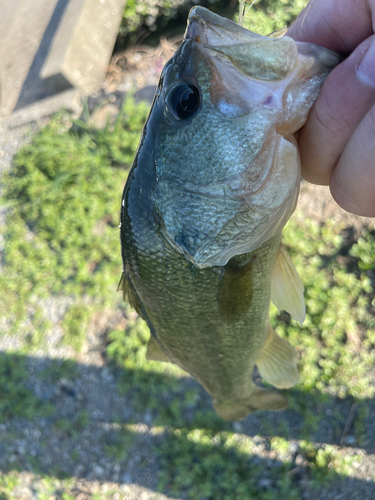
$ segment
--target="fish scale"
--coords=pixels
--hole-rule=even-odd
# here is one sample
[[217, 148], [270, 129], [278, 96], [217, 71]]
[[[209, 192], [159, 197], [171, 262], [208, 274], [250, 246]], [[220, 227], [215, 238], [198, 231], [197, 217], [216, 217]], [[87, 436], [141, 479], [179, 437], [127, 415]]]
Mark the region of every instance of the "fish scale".
[[325, 78], [339, 61], [338, 56], [324, 48], [298, 43], [289, 38], [272, 39], [255, 34], [200, 7], [194, 7], [190, 13], [184, 41], [163, 70], [159, 85], [123, 195], [121, 215], [121, 239], [123, 263], [123, 275], [120, 283], [130, 303], [146, 321], [152, 333], [147, 354], [148, 359], [174, 362], [197, 379], [213, 398], [215, 409], [226, 420], [237, 420], [258, 409], [276, 410], [286, 408], [287, 400], [283, 394], [258, 387], [253, 380], [253, 371], [256, 364], [263, 379], [278, 388], [288, 388], [298, 382], [296, 351], [285, 340], [278, 337], [269, 325], [269, 310], [271, 299], [279, 309], [285, 309], [302, 323], [304, 315], [303, 287], [287, 252], [281, 243], [281, 231], [295, 207], [299, 191], [300, 175], [298, 148], [292, 134], [303, 124]]

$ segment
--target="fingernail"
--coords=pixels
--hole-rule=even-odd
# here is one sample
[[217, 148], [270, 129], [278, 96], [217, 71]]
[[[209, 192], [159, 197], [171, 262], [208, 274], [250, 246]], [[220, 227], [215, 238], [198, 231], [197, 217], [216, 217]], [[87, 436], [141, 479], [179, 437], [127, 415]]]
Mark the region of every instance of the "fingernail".
[[358, 65], [356, 70], [358, 78], [367, 86], [375, 87], [375, 36], [371, 36], [372, 39], [367, 49]]

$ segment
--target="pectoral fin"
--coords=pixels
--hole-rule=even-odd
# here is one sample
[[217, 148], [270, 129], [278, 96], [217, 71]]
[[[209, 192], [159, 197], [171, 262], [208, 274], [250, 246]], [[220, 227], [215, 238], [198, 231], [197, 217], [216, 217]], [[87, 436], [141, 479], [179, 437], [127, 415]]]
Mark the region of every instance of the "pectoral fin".
[[295, 320], [302, 324], [305, 318], [304, 287], [288, 252], [285, 247], [281, 243], [273, 270], [271, 286], [271, 300], [279, 310], [285, 310], [290, 313]]
[[214, 401], [214, 407], [219, 416], [225, 420], [238, 420], [247, 416], [248, 414], [258, 410], [281, 410], [287, 407], [288, 403], [288, 399], [281, 394], [263, 389], [259, 387], [255, 386], [252, 394], [247, 400], [220, 402]]
[[298, 358], [295, 350], [286, 340], [281, 338], [270, 327], [268, 337], [259, 357], [256, 361], [259, 371], [263, 379], [277, 388], [288, 388], [293, 386], [298, 383], [299, 379], [297, 364]]
[[124, 301], [128, 301], [131, 307], [136, 311], [139, 316], [143, 317], [141, 310], [140, 302], [136, 293], [126, 276], [124, 272], [123, 272], [118, 285], [117, 291], [122, 290], [123, 296]]
[[224, 269], [224, 272], [220, 280], [218, 291], [218, 300], [220, 312], [223, 319], [227, 324], [232, 324], [242, 319], [247, 313], [251, 305], [253, 292], [252, 276], [253, 260], [241, 266], [241, 265], [232, 261], [228, 262]]
[[172, 362], [168, 356], [164, 353], [152, 335], [151, 334], [150, 339], [148, 345], [146, 356], [147, 359], [151, 361]]

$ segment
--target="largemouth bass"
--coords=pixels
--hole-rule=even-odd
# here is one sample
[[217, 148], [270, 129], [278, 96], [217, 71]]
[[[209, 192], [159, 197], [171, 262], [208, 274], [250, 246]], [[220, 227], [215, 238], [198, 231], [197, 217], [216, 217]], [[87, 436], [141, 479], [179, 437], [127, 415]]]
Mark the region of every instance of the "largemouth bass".
[[277, 410], [287, 406], [287, 399], [280, 393], [265, 390], [254, 384], [252, 375], [255, 363], [263, 379], [277, 388], [289, 388], [298, 382], [297, 354], [287, 341], [278, 337], [269, 325], [269, 310], [271, 297], [277, 307], [288, 311], [301, 323], [304, 318], [303, 286], [287, 252], [281, 243], [281, 231], [294, 210], [299, 192], [300, 172], [298, 149], [293, 135], [303, 124], [326, 76], [339, 62], [338, 56], [325, 48], [295, 41], [288, 37], [270, 38], [253, 33], [201, 7], [195, 7], [190, 12], [184, 40], [172, 59], [164, 67], [149, 116], [144, 128], [139, 147], [123, 193], [121, 223], [123, 274], [120, 284], [130, 303], [146, 321], [151, 331], [147, 359], [174, 362], [197, 379], [213, 398], [214, 407], [221, 417], [228, 420], [241, 419], [254, 410]]

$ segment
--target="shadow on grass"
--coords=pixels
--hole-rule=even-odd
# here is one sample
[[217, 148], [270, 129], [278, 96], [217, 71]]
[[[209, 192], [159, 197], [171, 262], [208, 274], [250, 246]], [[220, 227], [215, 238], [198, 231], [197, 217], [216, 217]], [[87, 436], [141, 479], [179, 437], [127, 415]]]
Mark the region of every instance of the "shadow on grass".
[[74, 477], [119, 483], [135, 483], [156, 491], [162, 491], [172, 497], [198, 499], [265, 499], [280, 498], [284, 499], [317, 498], [318, 492], [325, 488], [341, 498], [351, 498], [349, 492], [361, 492], [361, 499], [375, 498], [375, 485], [369, 481], [346, 477], [347, 451], [341, 453], [328, 445], [339, 445], [344, 432], [356, 440], [356, 446], [368, 453], [375, 452], [374, 443], [375, 425], [370, 415], [375, 408], [374, 399], [360, 402], [350, 427], [346, 428], [353, 401], [349, 399], [338, 400], [328, 399], [321, 394], [306, 394], [297, 389], [289, 391], [290, 408], [282, 412], [263, 412], [252, 414], [239, 424], [224, 422], [213, 412], [209, 396], [197, 383], [189, 377], [146, 371], [141, 367], [134, 370], [124, 370], [109, 366], [101, 367], [47, 358], [4, 353], [0, 355], [0, 470], [5, 473], [14, 470], [26, 470], [34, 473], [61, 478]]

